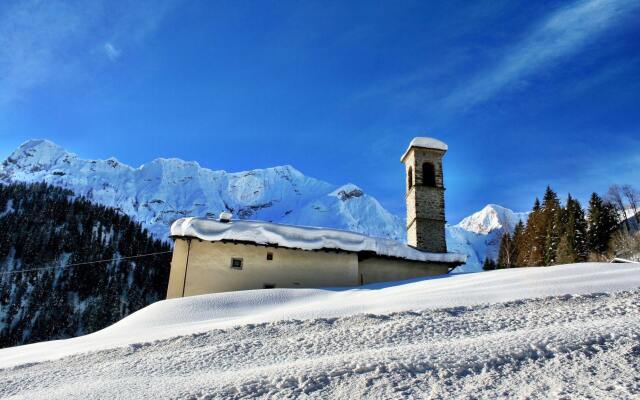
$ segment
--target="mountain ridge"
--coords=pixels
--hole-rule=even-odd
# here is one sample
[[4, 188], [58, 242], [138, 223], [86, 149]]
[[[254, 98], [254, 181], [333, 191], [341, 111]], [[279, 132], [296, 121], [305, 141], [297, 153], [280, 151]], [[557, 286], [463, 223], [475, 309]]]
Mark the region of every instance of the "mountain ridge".
[[112, 157], [105, 160], [83, 159], [50, 141], [40, 139], [23, 142], [0, 166], [0, 183], [42, 181], [67, 188], [98, 203], [115, 207], [137, 219], [157, 237], [167, 238], [169, 224], [175, 219], [189, 215], [216, 217], [222, 211], [232, 212], [236, 218], [247, 218], [296, 224], [303, 223], [348, 230], [400, 240], [404, 237], [403, 221], [389, 212], [376, 200], [354, 184], [336, 185], [306, 176], [290, 165], [236, 172], [204, 168], [194, 161], [186, 161], [176, 158], [157, 158], [136, 168], [123, 163]]
[[[404, 219], [387, 211], [377, 200], [353, 183], [337, 185], [307, 176], [291, 165], [287, 165], [237, 172], [204, 168], [196, 161], [158, 157], [135, 168], [112, 157], [102, 160], [84, 159], [47, 139], [32, 139], [19, 146], [0, 165], [0, 183], [25, 182], [43, 182], [66, 188], [97, 203], [115, 208], [139, 222], [157, 238], [168, 239], [170, 223], [181, 217], [194, 216], [216, 218], [221, 211], [231, 212], [237, 218], [341, 229], [396, 240], [406, 240]], [[469, 272], [480, 270], [485, 257], [496, 257], [499, 240], [505, 228], [511, 232], [517, 221], [526, 218], [527, 213], [516, 213], [499, 205], [491, 204], [458, 223], [445, 227], [449, 251], [467, 254], [469, 262], [456, 271]]]

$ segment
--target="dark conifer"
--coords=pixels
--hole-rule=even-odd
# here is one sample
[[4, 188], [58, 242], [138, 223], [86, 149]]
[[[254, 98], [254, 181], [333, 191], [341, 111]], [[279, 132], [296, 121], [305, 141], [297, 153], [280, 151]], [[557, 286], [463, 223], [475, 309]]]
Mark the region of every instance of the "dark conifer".
[[513, 235], [513, 256], [512, 258], [513, 262], [513, 266], [523, 266], [522, 255], [526, 253], [524, 247], [526, 244], [526, 235], [525, 233], [526, 229], [524, 223], [520, 220], [516, 225]]
[[558, 263], [569, 263], [582, 262], [586, 261], [588, 257], [587, 240], [587, 223], [580, 203], [569, 195], [567, 199], [565, 217], [563, 223], [562, 235], [558, 250]]
[[543, 257], [543, 265], [547, 266], [556, 264], [558, 244], [559, 246], [562, 224], [563, 212], [557, 195], [548, 185], [543, 198], [541, 210], [540, 232], [541, 236], [540, 243], [543, 243], [544, 248], [542, 253]]
[[496, 262], [492, 259], [488, 257], [486, 257], [483, 264], [483, 270], [488, 271], [497, 269], [497, 267]]
[[606, 254], [609, 249], [609, 244], [611, 237], [617, 226], [617, 219], [616, 210], [608, 204], [603, 202], [602, 198], [593, 192], [589, 202], [588, 217], [588, 245], [590, 252], [597, 256]]
[[[100, 329], [137, 310], [165, 296], [169, 266], [169, 254], [141, 259], [91, 264], [68, 268], [45, 269], [40, 271], [0, 275], [0, 343], [2, 347], [87, 333]], [[74, 198], [72, 192], [42, 183], [0, 185], [0, 231], [12, 233], [0, 236], [0, 272], [9, 272], [22, 269], [60, 267], [72, 263], [83, 262], [141, 254], [168, 251], [170, 246], [149, 236], [140, 225], [115, 210], [91, 203], [83, 198]], [[131, 279], [138, 274], [146, 279]], [[13, 211], [5, 212], [10, 204]]]

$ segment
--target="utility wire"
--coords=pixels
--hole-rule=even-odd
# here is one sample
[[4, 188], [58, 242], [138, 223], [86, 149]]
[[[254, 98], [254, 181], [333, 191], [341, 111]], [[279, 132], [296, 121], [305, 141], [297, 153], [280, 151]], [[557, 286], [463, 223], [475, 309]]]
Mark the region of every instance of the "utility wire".
[[24, 269], [12, 271], [8, 271], [0, 273], [0, 275], [14, 274], [19, 273], [34, 271], [53, 269], [63, 269], [83, 265], [95, 264], [104, 262], [117, 261], [146, 257], [163, 254], [171, 253], [173, 251], [173, 250], [132, 256], [100, 260], [94, 261], [77, 263], [69, 264], [62, 266], [46, 267], [38, 268]]

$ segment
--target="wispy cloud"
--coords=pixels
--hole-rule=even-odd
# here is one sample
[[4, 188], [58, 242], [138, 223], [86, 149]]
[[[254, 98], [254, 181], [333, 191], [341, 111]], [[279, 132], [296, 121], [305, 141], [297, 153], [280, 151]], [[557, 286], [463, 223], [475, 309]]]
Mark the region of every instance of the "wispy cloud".
[[563, 59], [580, 51], [602, 33], [611, 27], [625, 15], [640, 3], [635, 0], [586, 0], [576, 2], [569, 6], [555, 12], [534, 29], [523, 40], [510, 50], [494, 68], [478, 75], [460, 89], [453, 92], [444, 102], [449, 108], [466, 109], [486, 101], [506, 90], [518, 86], [524, 79], [544, 69], [557, 64]]
[[616, 143], [611, 143], [606, 139], [601, 143], [594, 145], [594, 140], [590, 140], [580, 145], [576, 144], [576, 150], [572, 156], [561, 159], [548, 160], [548, 164], [554, 167], [545, 169], [534, 161], [502, 174], [509, 184], [496, 192], [497, 196], [508, 206], [520, 210], [529, 209], [535, 196], [541, 196], [545, 188], [548, 184], [564, 198], [569, 193], [580, 200], [584, 207], [591, 193], [595, 192], [603, 194], [612, 184], [630, 184], [637, 188], [640, 187], [640, 140], [634, 138], [638, 137], [638, 131], [632, 130], [624, 133], [623, 137], [617, 139]]
[[121, 54], [121, 50], [115, 47], [112, 43], [108, 42], [106, 42], [103, 47], [106, 55], [111, 61], [115, 61], [119, 58]]
[[[0, 106], [26, 99], [30, 90], [51, 80], [72, 79], [87, 75], [96, 62], [119, 59], [123, 53], [123, 48], [140, 45], [147, 36], [155, 31], [165, 17], [180, 0], [140, 1], [135, 2], [100, 0], [88, 2], [73, 2], [57, 0], [24, 0], [18, 1], [6, 0], [0, 6]], [[101, 59], [96, 59], [95, 48], [101, 48]], [[118, 48], [113, 43], [119, 43]]]

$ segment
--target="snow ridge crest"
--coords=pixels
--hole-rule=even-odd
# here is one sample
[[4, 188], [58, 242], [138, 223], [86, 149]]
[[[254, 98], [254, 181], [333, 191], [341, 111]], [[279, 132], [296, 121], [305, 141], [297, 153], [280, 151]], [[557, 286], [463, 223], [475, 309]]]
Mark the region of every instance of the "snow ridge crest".
[[383, 208], [374, 198], [365, 195], [361, 189], [351, 184], [339, 186], [306, 176], [291, 165], [231, 173], [202, 167], [195, 161], [186, 161], [176, 158], [159, 158], [134, 168], [112, 157], [105, 160], [84, 160], [49, 140], [39, 139], [24, 142], [0, 166], [0, 183], [21, 182], [45, 182], [70, 189], [94, 202], [119, 209], [141, 223], [156, 237], [167, 239], [172, 221], [189, 216], [216, 218], [223, 211], [232, 213], [235, 218], [261, 220], [272, 222], [328, 227], [399, 240], [404, 238], [404, 222]]

